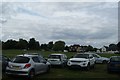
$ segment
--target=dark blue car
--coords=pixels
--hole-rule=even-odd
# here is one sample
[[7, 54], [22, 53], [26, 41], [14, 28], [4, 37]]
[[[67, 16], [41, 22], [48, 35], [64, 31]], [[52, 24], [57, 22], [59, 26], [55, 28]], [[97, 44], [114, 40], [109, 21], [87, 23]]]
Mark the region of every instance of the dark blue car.
[[107, 68], [108, 72], [120, 72], [120, 56], [113, 56], [109, 59], [111, 60], [108, 62]]

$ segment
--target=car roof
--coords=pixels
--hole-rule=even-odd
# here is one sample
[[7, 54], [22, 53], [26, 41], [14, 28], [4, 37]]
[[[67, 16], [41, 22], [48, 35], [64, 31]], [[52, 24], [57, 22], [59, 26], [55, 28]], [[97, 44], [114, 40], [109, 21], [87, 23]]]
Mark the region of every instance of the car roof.
[[36, 53], [25, 53], [27, 54], [16, 55], [19, 56], [23, 56], [27, 57], [38, 56], [42, 56], [40, 54]]
[[120, 56], [111, 56], [110, 58], [116, 57], [120, 57]]
[[79, 54], [91, 54], [93, 53], [88, 53], [84, 52], [86, 53], [76, 53]]
[[57, 53], [54, 53], [52, 54], [49, 55], [63, 55], [65, 54]]

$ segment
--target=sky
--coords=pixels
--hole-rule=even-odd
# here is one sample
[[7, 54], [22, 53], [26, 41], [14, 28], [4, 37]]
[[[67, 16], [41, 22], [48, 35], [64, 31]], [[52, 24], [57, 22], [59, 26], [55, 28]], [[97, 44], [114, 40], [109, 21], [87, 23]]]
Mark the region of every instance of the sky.
[[75, 44], [86, 45], [91, 45], [95, 47], [101, 47], [105, 45], [108, 45], [112, 43], [117, 43], [118, 41], [118, 3], [116, 2], [10, 2], [12, 3], [6, 2], [2, 2], [4, 3], [0, 3], [0, 13], [0, 25], [2, 25], [0, 28], [2, 28], [2, 36], [1, 34], [2, 41], [7, 41], [5, 40], [12, 39], [19, 40], [19, 38], [22, 38], [28, 40], [33, 37], [37, 40], [38, 40], [40, 44], [45, 43], [47, 43], [51, 41], [56, 41], [61, 40], [65, 41], [67, 45]]

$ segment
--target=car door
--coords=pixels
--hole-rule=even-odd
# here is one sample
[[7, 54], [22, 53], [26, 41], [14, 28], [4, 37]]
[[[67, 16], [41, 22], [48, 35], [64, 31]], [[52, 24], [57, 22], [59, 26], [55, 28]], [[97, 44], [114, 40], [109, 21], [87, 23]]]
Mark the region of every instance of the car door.
[[41, 65], [42, 71], [46, 71], [48, 66], [46, 63], [48, 62], [42, 57], [39, 57], [39, 58]]
[[65, 55], [63, 55], [63, 60], [66, 65], [67, 63], [67, 56]]
[[44, 65], [40, 62], [39, 57], [32, 57], [33, 60], [35, 65], [35, 70], [37, 74], [42, 72], [43, 66]]
[[4, 56], [2, 56], [2, 69], [5, 70], [7, 65], [8, 65], [8, 58]]
[[93, 65], [95, 61], [94, 62], [94, 57], [91, 55], [89, 55], [90, 66], [91, 65]]
[[93, 54], [93, 58], [94, 57], [96, 62], [101, 62], [101, 57], [99, 55], [95, 54]]

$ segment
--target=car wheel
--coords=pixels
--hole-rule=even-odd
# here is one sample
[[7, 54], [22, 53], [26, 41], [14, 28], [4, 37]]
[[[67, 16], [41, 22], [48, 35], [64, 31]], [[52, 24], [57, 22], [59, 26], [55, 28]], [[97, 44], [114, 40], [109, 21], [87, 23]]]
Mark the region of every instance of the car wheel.
[[61, 63], [61, 67], [64, 68], [65, 66], [64, 62], [62, 65]]
[[108, 62], [105, 60], [101, 63], [106, 64]]
[[28, 78], [31, 79], [33, 79], [35, 75], [35, 71], [33, 70], [32, 69], [29, 73], [29, 74]]
[[50, 67], [49, 65], [46, 71], [46, 73], [50, 72]]
[[86, 68], [86, 70], [90, 70], [90, 64], [89, 62]]
[[95, 67], [95, 63], [92, 67], [93, 70]]

